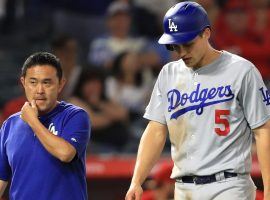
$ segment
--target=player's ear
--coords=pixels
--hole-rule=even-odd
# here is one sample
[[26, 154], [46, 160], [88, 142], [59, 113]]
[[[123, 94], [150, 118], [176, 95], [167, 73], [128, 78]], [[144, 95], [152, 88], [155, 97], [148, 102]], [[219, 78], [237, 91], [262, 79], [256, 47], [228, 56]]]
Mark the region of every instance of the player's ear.
[[203, 33], [203, 37], [209, 39], [211, 35], [211, 31], [210, 28], [206, 28]]
[[66, 83], [66, 79], [64, 78], [62, 78], [59, 83], [59, 86], [58, 93], [62, 93], [61, 92], [63, 89]]
[[25, 79], [22, 75], [20, 78], [20, 81], [23, 87], [25, 87]]

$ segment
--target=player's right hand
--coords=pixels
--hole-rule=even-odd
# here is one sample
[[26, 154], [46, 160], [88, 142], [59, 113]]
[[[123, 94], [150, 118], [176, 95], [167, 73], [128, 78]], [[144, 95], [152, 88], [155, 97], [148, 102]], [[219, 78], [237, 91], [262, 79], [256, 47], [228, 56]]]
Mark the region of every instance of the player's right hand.
[[141, 186], [142, 185], [137, 185], [131, 184], [131, 185], [126, 195], [125, 200], [141, 200], [142, 194], [143, 194], [143, 190]]
[[31, 124], [36, 118], [37, 120], [38, 114], [38, 110], [36, 104], [34, 100], [33, 99], [31, 103], [29, 102], [25, 102], [25, 103], [22, 108], [21, 111], [21, 119], [23, 119], [26, 123]]

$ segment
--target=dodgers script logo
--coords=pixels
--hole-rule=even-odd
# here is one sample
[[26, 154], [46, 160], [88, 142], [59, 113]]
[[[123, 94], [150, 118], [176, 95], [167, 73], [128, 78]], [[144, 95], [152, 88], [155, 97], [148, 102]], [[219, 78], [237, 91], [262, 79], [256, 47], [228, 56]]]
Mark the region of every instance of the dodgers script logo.
[[55, 135], [58, 135], [58, 132], [55, 128], [55, 126], [52, 122], [49, 126], [48, 130]]
[[[197, 115], [201, 115], [203, 112], [204, 107], [232, 100], [235, 96], [232, 91], [230, 85], [224, 86], [215, 87], [211, 88], [207, 88], [201, 89], [201, 84], [198, 84], [196, 90], [191, 92], [190, 94], [186, 93], [181, 93], [181, 91], [174, 89], [170, 90], [167, 94], [168, 101], [169, 103], [168, 112], [172, 112], [173, 111], [180, 106], [181, 106], [185, 108], [183, 108], [178, 110], [172, 113], [171, 118], [172, 119], [176, 119], [180, 116], [190, 111], [195, 110]], [[192, 105], [185, 107], [184, 107], [188, 102]]]
[[263, 87], [259, 89], [262, 93], [263, 97], [263, 102], [266, 102], [266, 105], [270, 105], [270, 97], [269, 90], [265, 89], [265, 92], [264, 89]]

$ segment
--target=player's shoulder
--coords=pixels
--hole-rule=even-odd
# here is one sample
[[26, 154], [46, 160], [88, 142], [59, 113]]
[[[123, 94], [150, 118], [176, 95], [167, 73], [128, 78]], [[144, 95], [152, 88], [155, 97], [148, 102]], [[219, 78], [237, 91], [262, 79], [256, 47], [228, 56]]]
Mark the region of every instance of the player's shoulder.
[[20, 119], [21, 112], [22, 111], [15, 113], [11, 115], [2, 123], [2, 127], [5, 127], [10, 125], [11, 124], [17, 124], [18, 126], [18, 121], [22, 121], [21, 117]]
[[160, 74], [168, 74], [172, 73], [176, 71], [181, 71], [185, 69], [186, 69], [186, 67], [182, 59], [180, 59], [178, 60], [169, 62], [163, 66], [160, 72]]
[[82, 108], [71, 103], [65, 102], [66, 101], [61, 101], [59, 106], [63, 108], [62, 109], [65, 111], [63, 112], [67, 114], [65, 115], [71, 115], [80, 114], [78, 113], [88, 116], [87, 112]]
[[60, 118], [62, 122], [61, 122], [64, 126], [68, 123], [76, 124], [77, 123], [84, 124], [88, 126], [89, 126], [90, 122], [90, 118], [87, 112], [82, 108], [71, 103], [70, 103], [62, 101], [61, 100], [60, 105], [62, 108], [62, 112], [59, 113]]
[[250, 71], [252, 69], [256, 68], [254, 64], [250, 61], [238, 55], [225, 51], [223, 51], [223, 57], [224, 57], [223, 61], [227, 68], [232, 68], [236, 73], [238, 69], [240, 71], [243, 73]]
[[18, 112], [13, 114], [9, 116], [6, 120], [7, 121], [14, 121], [20, 119], [21, 111]]

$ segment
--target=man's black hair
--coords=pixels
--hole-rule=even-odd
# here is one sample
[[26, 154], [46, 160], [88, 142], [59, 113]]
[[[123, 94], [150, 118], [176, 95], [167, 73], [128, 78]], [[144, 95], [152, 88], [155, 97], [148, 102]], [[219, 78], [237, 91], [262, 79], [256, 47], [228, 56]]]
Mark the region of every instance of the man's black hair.
[[21, 76], [24, 77], [26, 76], [26, 73], [29, 68], [37, 66], [37, 65], [42, 66], [47, 65], [51, 66], [56, 69], [57, 73], [57, 77], [61, 80], [63, 75], [63, 73], [61, 65], [59, 59], [54, 55], [50, 53], [46, 52], [38, 52], [29, 56], [24, 63], [21, 72]]

